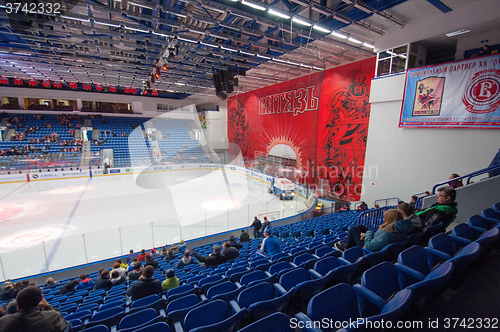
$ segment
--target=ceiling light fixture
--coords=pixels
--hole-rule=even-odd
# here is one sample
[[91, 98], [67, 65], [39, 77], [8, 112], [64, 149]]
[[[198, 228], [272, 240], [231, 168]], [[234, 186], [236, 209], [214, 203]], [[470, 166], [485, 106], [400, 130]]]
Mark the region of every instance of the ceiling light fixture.
[[311, 26], [313, 25], [303, 20], [299, 19], [295, 17], [293, 17], [292, 20], [293, 22], [306, 26]]
[[370, 48], [374, 48], [374, 45], [372, 45], [368, 43], [364, 42], [363, 45], [364, 46]]
[[332, 35], [339, 38], [343, 39], [347, 39], [348, 37], [342, 34], [338, 33], [334, 31], [330, 33], [332, 34]]
[[363, 42], [354, 38], [350, 37], [349, 36], [348, 41], [349, 41], [356, 44], [362, 44]]
[[114, 27], [120, 28], [122, 26], [120, 25], [119, 25], [107, 23], [95, 21], [93, 22], [97, 24], [104, 25]]
[[287, 19], [291, 19], [289, 18], [291, 17], [285, 14], [272, 9], [270, 9], [268, 10], [269, 14], [270, 14], [283, 18]]
[[468, 29], [462, 29], [460, 30], [449, 33], [445, 34], [447, 37], [450, 37], [466, 33], [470, 32], [470, 30]]
[[331, 33], [331, 31], [327, 29], [317, 25], [315, 25], [314, 24], [313, 29], [326, 33]]
[[251, 2], [245, 0], [241, 0], [243, 1], [241, 3], [248, 6], [253, 8], [256, 9], [263, 11], [267, 10], [266, 9], [266, 8], [257, 4], [255, 4]]

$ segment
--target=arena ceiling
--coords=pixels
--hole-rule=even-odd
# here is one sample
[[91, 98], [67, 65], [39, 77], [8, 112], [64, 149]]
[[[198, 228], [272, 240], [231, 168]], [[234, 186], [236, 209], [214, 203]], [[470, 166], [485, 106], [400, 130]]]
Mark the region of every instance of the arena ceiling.
[[[375, 40], [389, 32], [430, 17], [439, 15], [481, 0], [159, 0], [0, 0], [0, 76], [12, 77], [46, 79], [141, 88], [149, 82], [150, 88], [176, 93], [214, 95], [212, 76], [214, 72], [230, 68], [240, 74], [237, 91], [248, 91], [374, 56]], [[157, 65], [162, 65], [160, 77], [151, 85], [151, 76]], [[60, 5], [59, 13], [52, 12]], [[27, 14], [28, 10], [38, 14]], [[165, 59], [169, 53], [176, 53]]]

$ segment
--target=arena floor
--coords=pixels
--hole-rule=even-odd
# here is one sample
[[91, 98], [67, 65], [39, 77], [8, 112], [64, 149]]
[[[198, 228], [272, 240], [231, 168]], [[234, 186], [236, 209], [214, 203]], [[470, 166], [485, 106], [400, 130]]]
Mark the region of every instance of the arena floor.
[[269, 216], [282, 218], [296, 214], [305, 209], [305, 199], [297, 194], [293, 200], [282, 201], [267, 192], [268, 187], [262, 182], [236, 172], [215, 170], [181, 170], [183, 171], [147, 172], [136, 174], [95, 176], [91, 178], [82, 178], [6, 184], [0, 185], [0, 246], [1, 280], [32, 275], [92, 262], [128, 253], [130, 249], [137, 251], [143, 248], [157, 247], [177, 242], [181, 239], [187, 240], [248, 226], [255, 217], [270, 212]]

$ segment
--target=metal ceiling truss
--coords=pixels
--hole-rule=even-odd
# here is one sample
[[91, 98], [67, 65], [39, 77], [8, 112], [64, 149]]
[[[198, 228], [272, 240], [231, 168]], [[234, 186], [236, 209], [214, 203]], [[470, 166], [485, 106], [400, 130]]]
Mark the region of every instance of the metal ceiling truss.
[[[249, 72], [248, 77], [239, 77], [245, 91], [283, 81], [282, 76], [292, 78], [323, 70], [329, 65], [339, 65], [375, 55], [370, 51], [332, 38], [325, 34], [289, 21], [271, 18], [264, 12], [245, 11], [226, 4], [210, 0], [172, 0], [168, 2], [172, 6], [144, 0], [122, 1], [108, 0], [107, 4], [94, 0], [76, 4], [72, 11], [61, 16], [49, 16], [46, 22], [21, 31], [9, 29], [5, 12], [0, 13], [4, 28], [0, 33], [4, 40], [0, 42], [0, 52], [10, 55], [0, 65], [6, 72], [16, 74], [20, 77], [42, 77], [72, 81], [77, 80], [142, 88], [172, 39], [176, 39], [180, 52], [165, 62], [167, 69], [150, 87], [182, 93], [211, 93], [212, 73], [230, 68], [237, 72]], [[323, 15], [321, 24], [327, 27], [334, 21], [350, 24], [379, 35], [384, 33], [383, 29], [378, 28], [312, 1], [293, 0], [287, 4], [289, 16], [299, 12], [314, 11]], [[362, 1], [351, 1], [356, 7], [363, 6], [366, 10], [390, 20], [397, 21], [392, 15], [375, 10]], [[26, 21], [26, 15], [10, 15], [15, 21]], [[38, 71], [19, 70], [23, 62]], [[267, 9], [275, 4], [262, 3]], [[318, 23], [304, 17], [307, 22]]]

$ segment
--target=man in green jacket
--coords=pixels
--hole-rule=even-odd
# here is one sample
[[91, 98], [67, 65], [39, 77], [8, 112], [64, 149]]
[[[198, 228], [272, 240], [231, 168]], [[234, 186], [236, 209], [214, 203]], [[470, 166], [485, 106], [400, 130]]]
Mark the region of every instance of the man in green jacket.
[[456, 193], [455, 188], [448, 186], [438, 188], [437, 202], [427, 209], [416, 213], [422, 222], [423, 226], [426, 227], [432, 225], [436, 225], [442, 223], [443, 227], [447, 228], [456, 217], [457, 212]]

